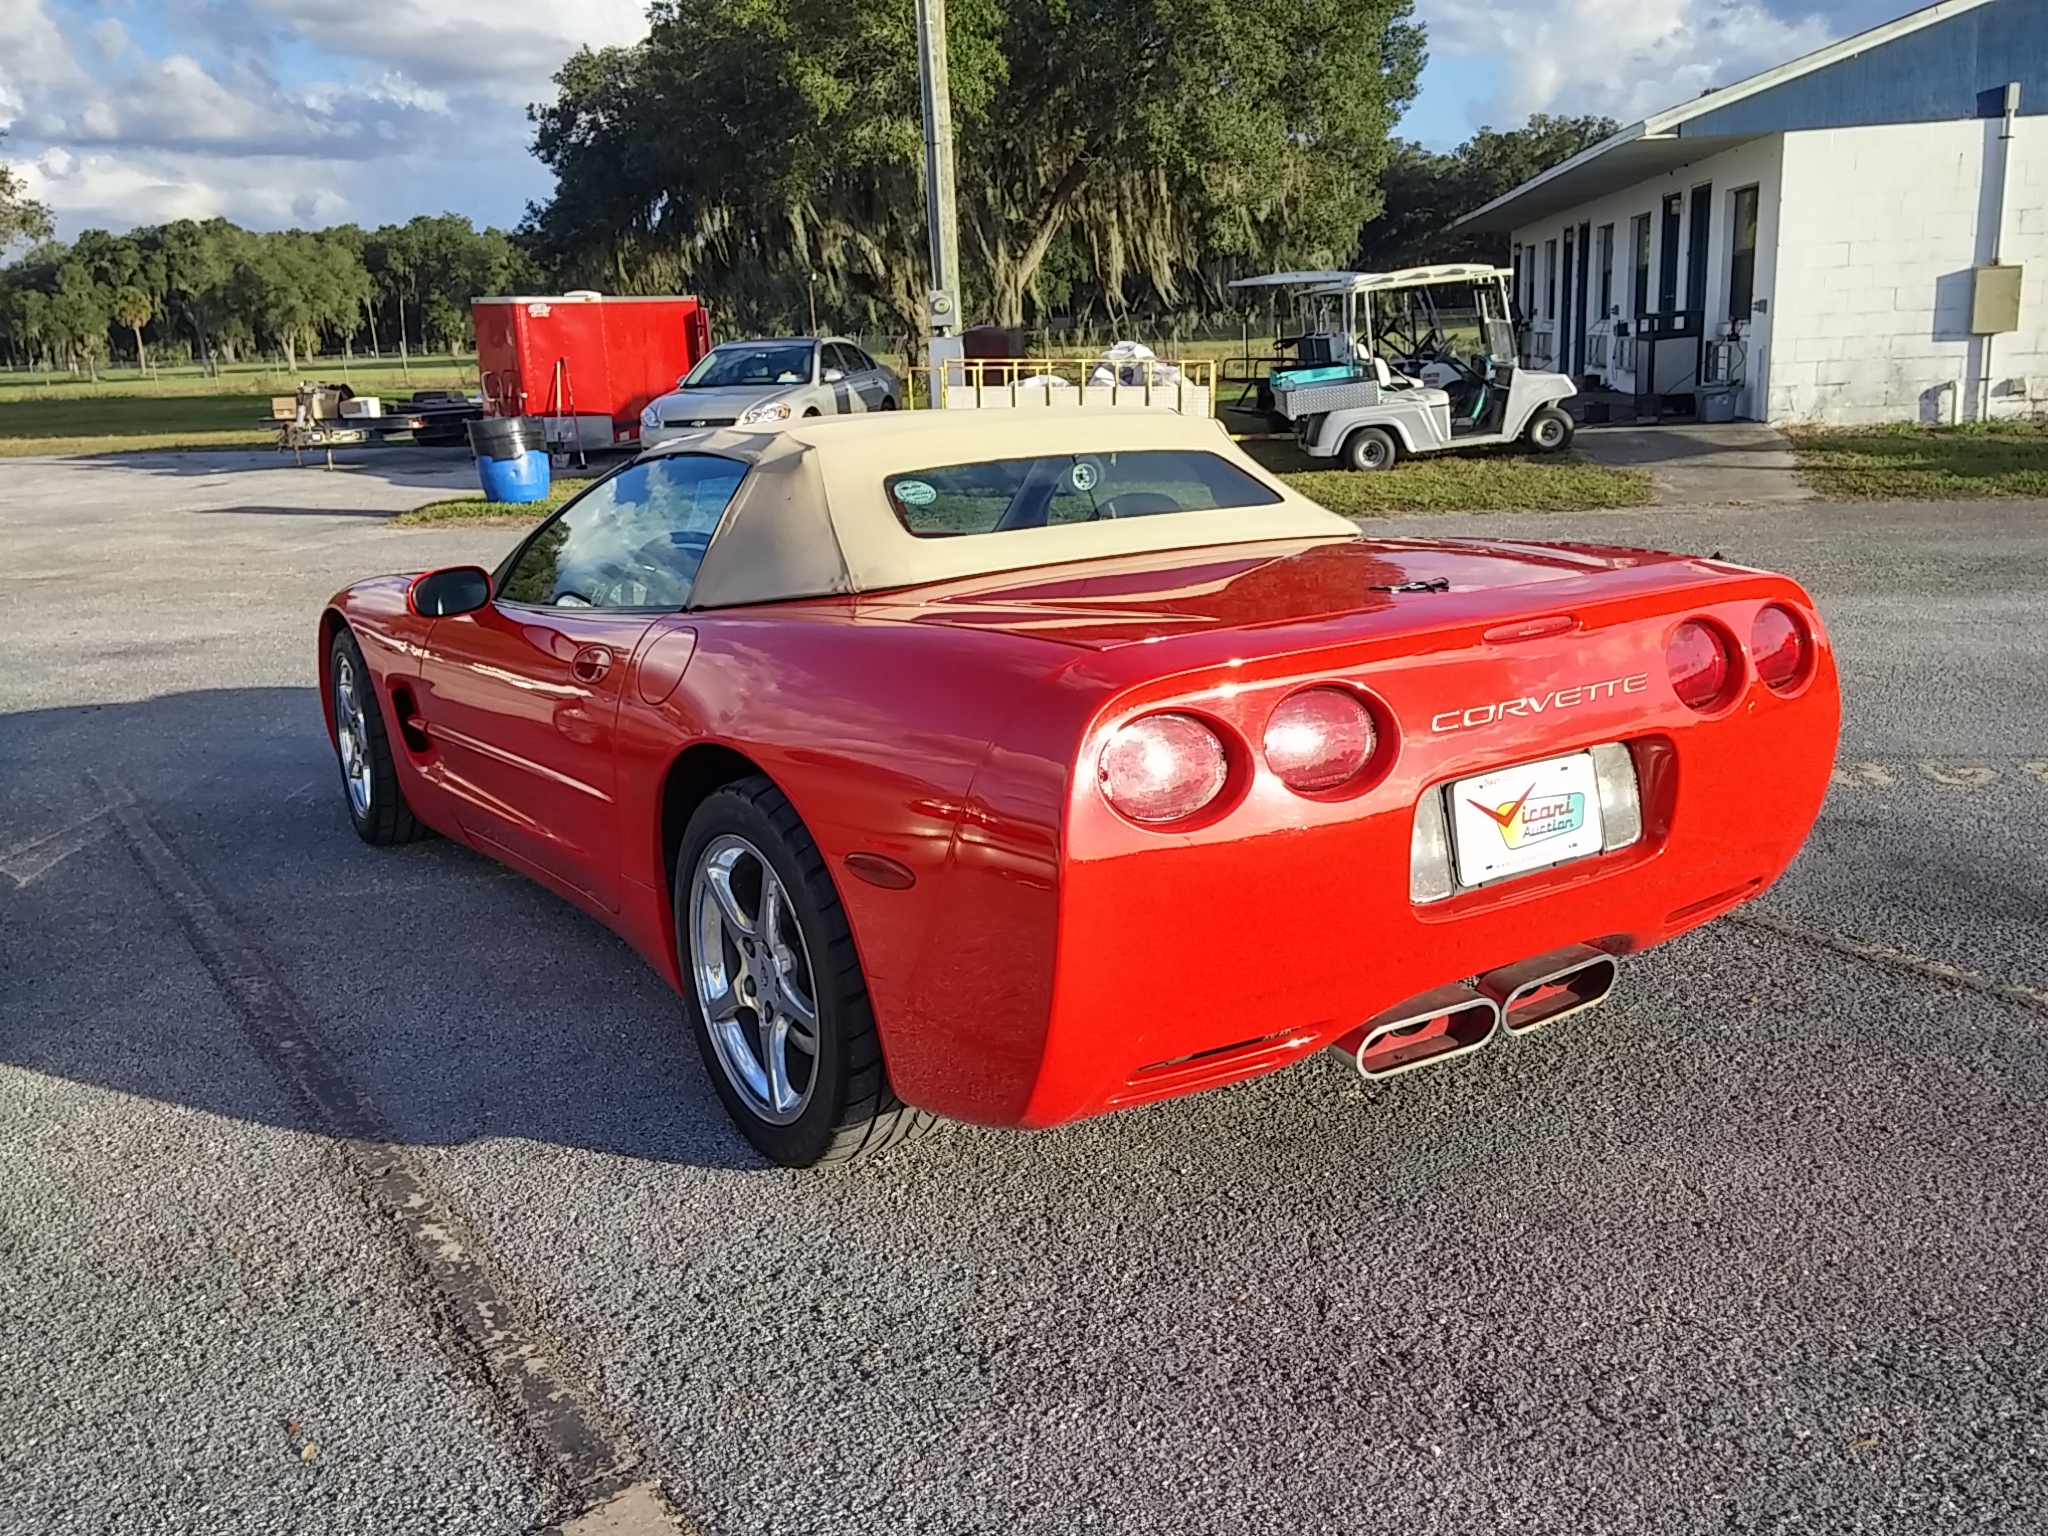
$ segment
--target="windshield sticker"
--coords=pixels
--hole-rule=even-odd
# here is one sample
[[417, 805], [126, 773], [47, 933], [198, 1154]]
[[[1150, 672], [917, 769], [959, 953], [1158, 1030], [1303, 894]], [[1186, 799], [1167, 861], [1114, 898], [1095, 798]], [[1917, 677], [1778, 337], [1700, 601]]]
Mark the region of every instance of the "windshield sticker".
[[897, 499], [905, 505], [921, 507], [931, 505], [937, 498], [936, 489], [928, 483], [917, 480], [897, 481], [894, 492]]
[[1070, 472], [1070, 483], [1077, 492], [1087, 493], [1092, 491], [1100, 481], [1099, 467], [1092, 462], [1084, 460], [1075, 462]]

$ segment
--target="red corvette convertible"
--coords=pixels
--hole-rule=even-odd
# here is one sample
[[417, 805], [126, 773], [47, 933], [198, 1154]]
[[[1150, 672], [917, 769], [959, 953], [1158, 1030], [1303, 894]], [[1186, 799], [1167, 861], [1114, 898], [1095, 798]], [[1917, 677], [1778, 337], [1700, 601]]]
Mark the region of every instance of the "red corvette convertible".
[[1838, 737], [1832, 652], [1811, 600], [1792, 580], [1711, 560], [1617, 548], [1368, 537], [1259, 468], [1214, 423], [1139, 411], [893, 414], [805, 423], [776, 434], [720, 429], [642, 454], [542, 522], [500, 565], [367, 580], [338, 594], [320, 618], [323, 699], [354, 825], [373, 844], [437, 831], [517, 868], [620, 931], [678, 990], [716, 1088], [742, 1131], [770, 1160], [799, 1166], [876, 1149], [939, 1117], [1034, 1128], [1249, 1078], [1335, 1045], [1374, 1078], [1445, 1060], [1599, 1001], [1623, 958], [1753, 898], [1784, 871], [1818, 814]]

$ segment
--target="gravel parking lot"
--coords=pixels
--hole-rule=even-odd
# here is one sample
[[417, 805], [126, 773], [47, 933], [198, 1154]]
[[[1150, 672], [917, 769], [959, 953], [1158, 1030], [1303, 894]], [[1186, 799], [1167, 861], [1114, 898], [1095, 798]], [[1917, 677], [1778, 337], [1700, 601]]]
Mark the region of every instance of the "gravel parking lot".
[[[1843, 658], [1847, 711], [1836, 786], [1807, 853], [1757, 906], [1628, 965], [1610, 1006], [1449, 1067], [1371, 1086], [1325, 1060], [1240, 1088], [1029, 1137], [954, 1128], [866, 1168], [817, 1176], [766, 1169], [725, 1122], [667, 991], [621, 942], [539, 889], [444, 841], [372, 851], [350, 833], [314, 696], [313, 615], [347, 579], [495, 554], [507, 529], [393, 530], [387, 514], [472, 483], [462, 460], [398, 450], [332, 474], [247, 454], [10, 462], [0, 483], [0, 1532], [503, 1533], [542, 1529], [619, 1486], [657, 1484], [678, 1528], [709, 1533], [1624, 1532], [2037, 1530], [2048, 1499], [2048, 1160], [2041, 1156], [2048, 1067], [2048, 504], [1825, 505], [1417, 520], [1375, 526], [1709, 549], [1799, 576], [1820, 600]], [[484, 1285], [499, 1340], [564, 1392], [520, 1400], [466, 1321]], [[366, 1117], [344, 1137], [305, 1098], [307, 1062]], [[442, 1246], [381, 1199], [409, 1178]], [[595, 1448], [570, 1457], [550, 1412], [567, 1402]]]

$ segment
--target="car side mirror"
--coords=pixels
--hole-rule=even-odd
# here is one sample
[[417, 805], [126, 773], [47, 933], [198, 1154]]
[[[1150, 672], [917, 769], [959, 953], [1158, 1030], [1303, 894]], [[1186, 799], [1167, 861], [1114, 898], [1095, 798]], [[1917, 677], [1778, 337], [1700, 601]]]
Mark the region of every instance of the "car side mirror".
[[492, 599], [490, 575], [479, 566], [459, 566], [428, 573], [415, 579], [407, 590], [408, 606], [415, 615], [428, 618], [450, 617], [474, 612], [484, 607]]
[[828, 368], [823, 371], [822, 380], [826, 383], [835, 383], [843, 381], [846, 375], [840, 368]]

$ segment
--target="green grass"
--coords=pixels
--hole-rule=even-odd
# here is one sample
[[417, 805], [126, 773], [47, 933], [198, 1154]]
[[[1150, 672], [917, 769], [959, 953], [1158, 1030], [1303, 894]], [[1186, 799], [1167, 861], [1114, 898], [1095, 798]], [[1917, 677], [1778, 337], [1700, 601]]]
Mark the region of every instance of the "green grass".
[[275, 432], [260, 426], [268, 413], [268, 397], [252, 395], [181, 396], [159, 400], [130, 395], [93, 399], [10, 399], [0, 395], [0, 458], [33, 455], [73, 455], [124, 451], [265, 446], [275, 444]]
[[407, 398], [415, 388], [474, 388], [474, 365], [464, 360], [443, 358], [410, 367], [410, 383], [396, 361], [342, 365], [335, 359], [308, 361], [297, 375], [286, 375], [267, 365], [224, 366], [218, 379], [199, 368], [165, 369], [153, 378], [129, 369], [104, 372], [100, 384], [55, 373], [47, 386], [41, 373], [0, 372], [0, 457], [273, 446], [276, 430], [267, 426], [270, 396], [292, 393], [301, 379], [350, 383], [358, 394]]
[[1540, 456], [1512, 450], [1481, 450], [1404, 460], [1389, 470], [1369, 474], [1317, 467], [1290, 441], [1244, 443], [1244, 448], [1299, 492], [1336, 512], [1355, 517], [1463, 511], [1574, 511], [1647, 505], [1655, 499], [1651, 479], [1645, 470], [1596, 465], [1570, 453]]
[[432, 526], [453, 523], [478, 523], [496, 525], [525, 525], [534, 523], [563, 504], [589, 484], [592, 477], [552, 478], [549, 496], [537, 502], [512, 504], [487, 502], [480, 493], [429, 502], [401, 514], [392, 520], [394, 526]]
[[103, 400], [133, 397], [267, 395], [290, 393], [300, 382], [347, 383], [359, 394], [409, 395], [415, 388], [476, 389], [478, 380], [474, 358], [441, 354], [428, 359], [414, 359], [406, 369], [395, 359], [344, 361], [338, 358], [301, 359], [298, 369], [290, 373], [274, 362], [223, 365], [217, 376], [198, 366], [165, 367], [144, 375], [132, 367], [102, 369], [97, 385], [84, 375], [73, 376], [63, 371], [0, 370], [0, 404], [31, 400]]
[[2048, 497], [2048, 421], [1972, 424], [1951, 428], [1899, 425], [1847, 430], [1806, 429], [1792, 433], [1803, 480], [1822, 498], [1846, 501], [1889, 499], [1949, 500], [2006, 497]]

